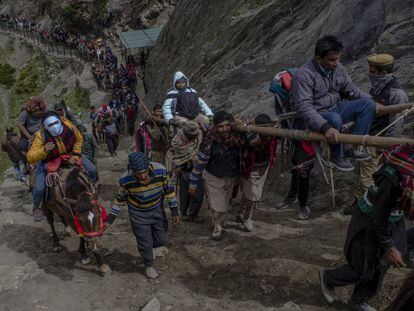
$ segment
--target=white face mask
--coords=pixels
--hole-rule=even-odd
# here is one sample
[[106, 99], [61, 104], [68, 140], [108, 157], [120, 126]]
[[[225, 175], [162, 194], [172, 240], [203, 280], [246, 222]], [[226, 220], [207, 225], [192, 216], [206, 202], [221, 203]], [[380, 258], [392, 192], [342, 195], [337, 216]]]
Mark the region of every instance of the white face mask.
[[51, 135], [55, 137], [60, 135], [63, 131], [63, 126], [61, 120], [55, 116], [50, 116], [44, 120], [43, 124], [45, 128], [50, 134]]

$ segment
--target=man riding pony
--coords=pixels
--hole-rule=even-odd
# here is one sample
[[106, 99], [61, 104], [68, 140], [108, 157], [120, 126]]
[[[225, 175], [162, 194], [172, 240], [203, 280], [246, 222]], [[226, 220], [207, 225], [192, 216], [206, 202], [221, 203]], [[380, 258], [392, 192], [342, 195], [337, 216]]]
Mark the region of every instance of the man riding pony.
[[81, 151], [83, 143], [83, 136], [75, 126], [67, 119], [59, 116], [53, 112], [47, 112], [43, 119], [42, 126], [36, 133], [33, 143], [28, 152], [27, 159], [30, 164], [36, 164], [35, 182], [32, 190], [33, 200], [33, 217], [34, 221], [41, 221], [43, 218], [43, 213], [41, 210], [41, 205], [46, 186], [47, 164], [55, 160], [63, 155], [67, 155], [69, 158], [67, 161], [72, 164], [79, 163], [80, 158], [83, 166], [88, 174], [95, 183], [97, 180], [97, 171], [95, 166], [85, 156], [81, 155]]

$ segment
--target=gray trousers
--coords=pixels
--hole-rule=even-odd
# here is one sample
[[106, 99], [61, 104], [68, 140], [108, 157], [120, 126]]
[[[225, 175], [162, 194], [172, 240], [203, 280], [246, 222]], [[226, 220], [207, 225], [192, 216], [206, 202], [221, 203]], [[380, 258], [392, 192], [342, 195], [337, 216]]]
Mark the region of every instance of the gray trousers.
[[145, 267], [153, 266], [154, 261], [153, 254], [153, 248], [157, 248], [165, 245], [169, 242], [169, 238], [168, 233], [166, 229], [166, 225], [165, 221], [161, 221], [153, 224], [140, 224], [135, 221], [132, 217], [130, 217], [132, 229], [137, 241], [138, 250], [144, 261]]

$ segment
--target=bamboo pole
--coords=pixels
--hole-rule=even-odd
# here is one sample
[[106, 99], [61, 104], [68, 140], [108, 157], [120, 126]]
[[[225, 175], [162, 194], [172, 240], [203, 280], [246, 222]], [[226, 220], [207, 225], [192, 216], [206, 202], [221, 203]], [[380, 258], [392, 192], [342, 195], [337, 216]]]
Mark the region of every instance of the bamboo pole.
[[414, 108], [414, 103], [410, 103], [406, 104], [401, 104], [386, 106], [381, 107], [378, 111], [377, 114], [377, 116], [381, 116], [391, 114], [398, 113], [404, 111], [404, 110]]
[[[315, 141], [316, 142], [327, 141], [324, 135], [320, 133], [298, 130], [275, 128], [270, 127], [248, 126], [236, 124], [232, 128], [239, 132], [247, 133], [251, 132], [267, 136], [284, 137], [297, 140]], [[356, 145], [361, 145], [377, 147], [390, 147], [394, 145], [410, 143], [408, 144], [414, 145], [414, 139], [386, 137], [363, 135], [339, 134], [339, 143], [342, 143]]]

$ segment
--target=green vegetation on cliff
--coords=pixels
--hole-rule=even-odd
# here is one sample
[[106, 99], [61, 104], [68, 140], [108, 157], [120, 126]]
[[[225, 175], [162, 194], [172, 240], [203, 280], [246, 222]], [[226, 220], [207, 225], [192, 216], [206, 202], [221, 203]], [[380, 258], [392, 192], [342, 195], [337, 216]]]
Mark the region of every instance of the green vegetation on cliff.
[[7, 63], [3, 64], [0, 63], [0, 83], [8, 88], [12, 87], [15, 82], [14, 73], [15, 73], [15, 69]]
[[78, 80], [76, 80], [76, 84], [75, 88], [70, 91], [65, 95], [63, 97], [64, 100], [66, 105], [71, 108], [71, 110], [75, 112], [76, 113], [82, 113], [89, 108], [90, 102], [89, 94], [86, 89], [82, 88], [80, 85]]
[[16, 82], [11, 90], [10, 113], [10, 118], [16, 118], [26, 102], [31, 96], [40, 94], [46, 86], [51, 80], [48, 73], [51, 66], [50, 62], [44, 54], [37, 54], [32, 56], [24, 68], [20, 71]]

